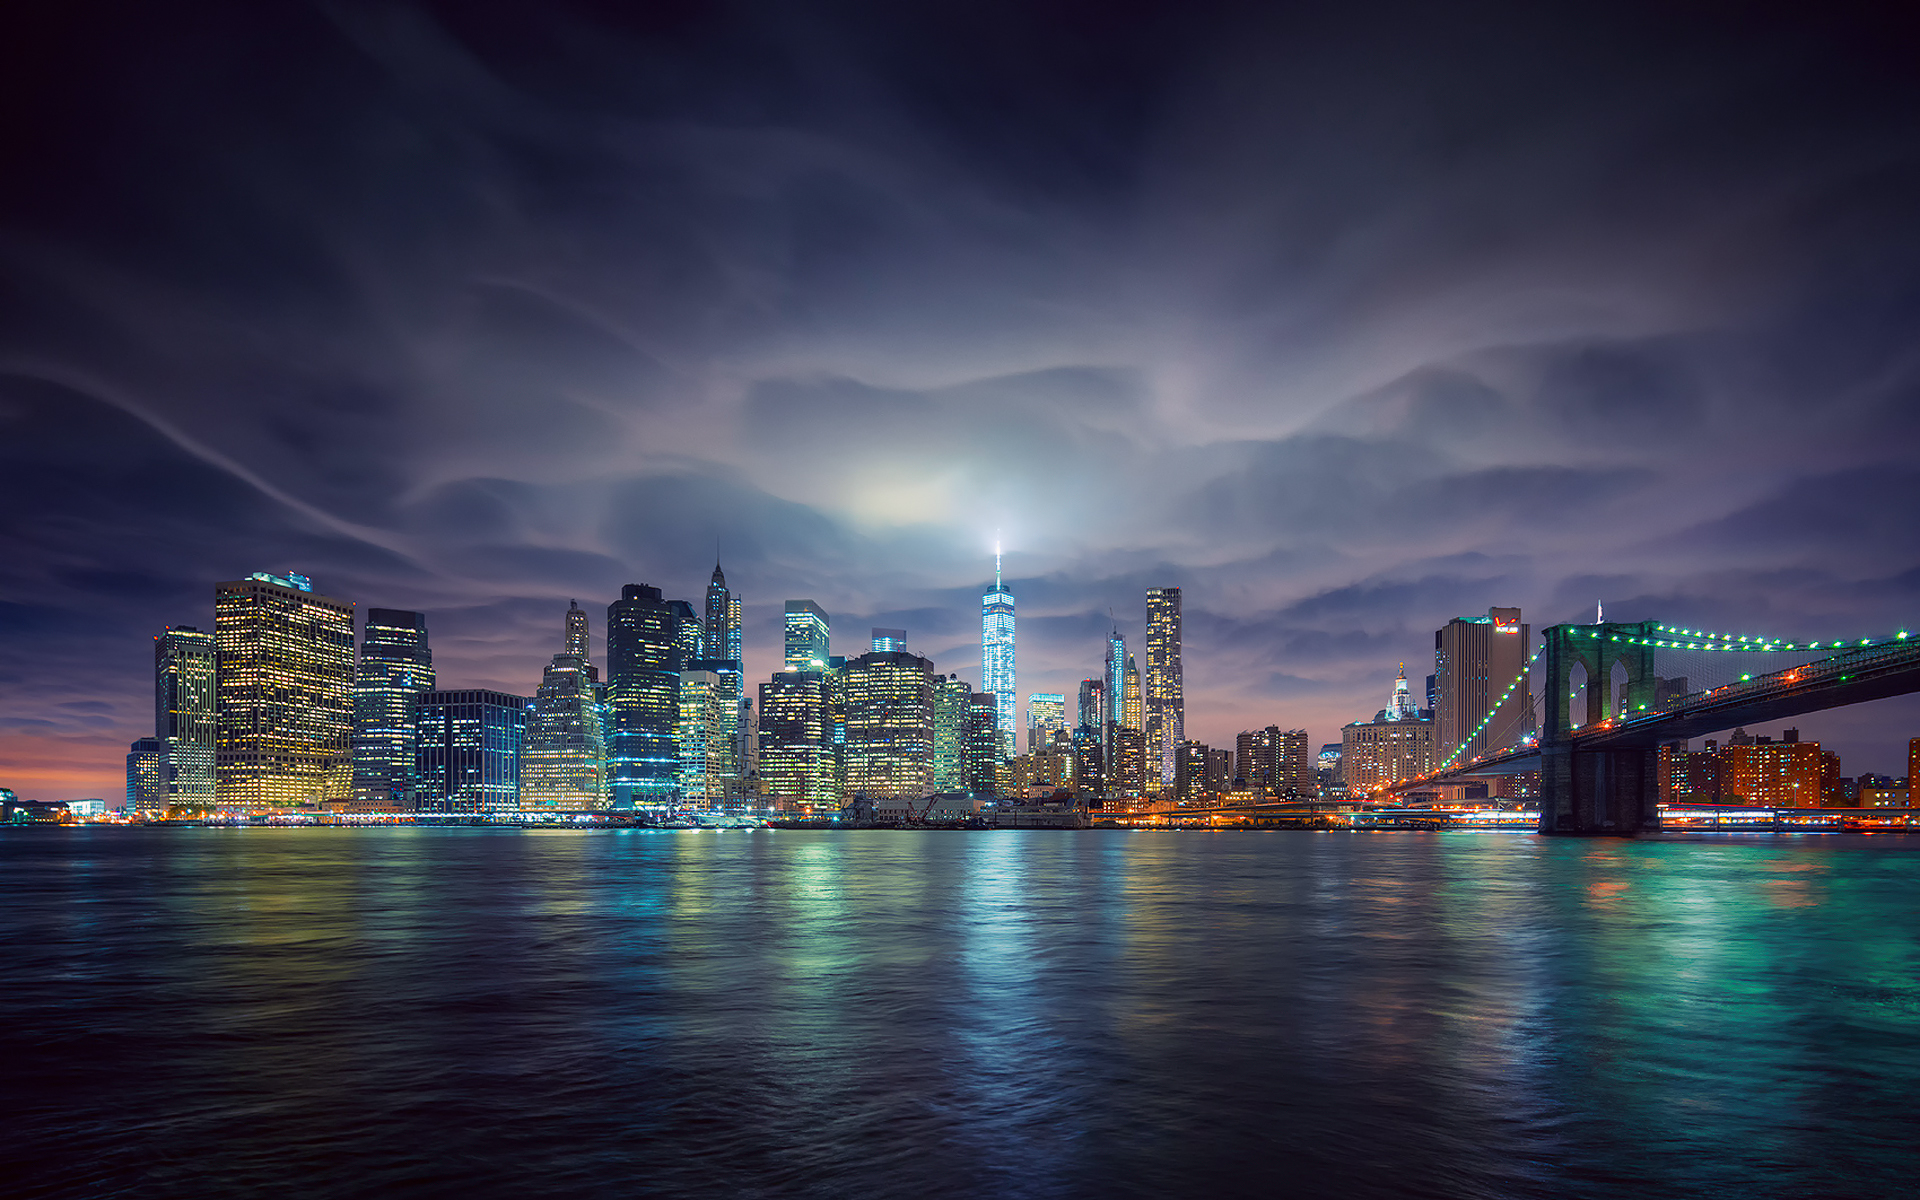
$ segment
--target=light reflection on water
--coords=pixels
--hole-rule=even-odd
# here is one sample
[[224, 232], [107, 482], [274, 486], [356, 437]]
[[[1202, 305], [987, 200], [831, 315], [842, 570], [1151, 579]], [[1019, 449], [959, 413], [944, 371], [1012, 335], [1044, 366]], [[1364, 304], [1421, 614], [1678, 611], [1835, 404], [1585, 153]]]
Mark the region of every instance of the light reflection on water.
[[22, 1195], [601, 1195], [1034, 1196], [1319, 1193], [1347, 1196], [1878, 1195], [1911, 1188], [1911, 1099], [1920, 1092], [1920, 839], [1807, 837], [1576, 842], [1503, 834], [540, 832], [449, 830], [26, 830], [0, 831], [8, 973], [0, 996], [9, 1119], [0, 1165]]

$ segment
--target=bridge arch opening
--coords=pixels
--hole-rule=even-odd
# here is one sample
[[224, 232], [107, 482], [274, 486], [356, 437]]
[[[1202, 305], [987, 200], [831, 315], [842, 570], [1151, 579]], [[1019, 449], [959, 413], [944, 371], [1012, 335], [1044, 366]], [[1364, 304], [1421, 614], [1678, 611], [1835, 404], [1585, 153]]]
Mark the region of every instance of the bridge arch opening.
[[1609, 682], [1604, 700], [1605, 714], [1610, 717], [1625, 718], [1628, 714], [1629, 701], [1628, 686], [1631, 674], [1625, 662], [1620, 658], [1616, 657], [1609, 671]]
[[1586, 723], [1587, 706], [1588, 672], [1584, 662], [1576, 661], [1568, 673], [1566, 686], [1569, 698], [1568, 707], [1568, 723], [1571, 728], [1579, 728]]

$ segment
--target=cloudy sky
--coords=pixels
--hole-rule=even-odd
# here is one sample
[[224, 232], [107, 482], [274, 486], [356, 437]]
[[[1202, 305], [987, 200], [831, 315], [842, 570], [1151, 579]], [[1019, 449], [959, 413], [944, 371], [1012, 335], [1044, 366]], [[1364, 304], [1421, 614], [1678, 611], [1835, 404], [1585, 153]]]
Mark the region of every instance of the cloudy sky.
[[[0, 479], [0, 783], [37, 797], [119, 794], [127, 741], [151, 731], [151, 635], [170, 622], [210, 626], [212, 583], [258, 570], [307, 572], [331, 596], [428, 612], [442, 684], [532, 692], [571, 597], [600, 614], [627, 581], [697, 599], [718, 548], [746, 607], [749, 676], [775, 668], [782, 601], [811, 596], [833, 615], [836, 652], [859, 652], [872, 624], [906, 626], [911, 647], [978, 682], [978, 595], [1000, 530], [1020, 611], [1019, 691], [1067, 691], [1098, 670], [1110, 610], [1137, 645], [1148, 586], [1184, 588], [1189, 734], [1218, 743], [1253, 725], [1305, 726], [1318, 743], [1383, 705], [1398, 661], [1429, 673], [1433, 630], [1447, 618], [1517, 604], [1535, 628], [1593, 613], [1799, 637], [1859, 637], [1915, 623], [1920, 582], [1920, 88], [1908, 32], [1830, 5], [1777, 22], [1745, 6], [1014, 4], [42, 5], [0, 48]], [[1920, 708], [1911, 698], [1801, 720], [1857, 770], [1902, 773]]]

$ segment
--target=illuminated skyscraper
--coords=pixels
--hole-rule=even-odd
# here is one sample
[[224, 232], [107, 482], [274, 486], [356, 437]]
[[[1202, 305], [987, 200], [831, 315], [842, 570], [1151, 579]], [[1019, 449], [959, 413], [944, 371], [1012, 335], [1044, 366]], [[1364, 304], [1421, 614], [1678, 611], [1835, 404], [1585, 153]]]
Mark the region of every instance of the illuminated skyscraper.
[[354, 697], [353, 788], [355, 797], [391, 811], [410, 811], [416, 766], [415, 699], [419, 693], [434, 689], [435, 679], [425, 616], [418, 612], [372, 608], [366, 611]]
[[479, 689], [420, 692], [415, 700], [418, 736], [414, 810], [420, 813], [494, 815], [515, 812], [520, 806], [520, 770], [528, 703], [525, 697]]
[[609, 788], [615, 808], [623, 809], [668, 803], [677, 791], [679, 765], [673, 742], [679, 715], [678, 696], [680, 673], [685, 666], [681, 618], [674, 605], [664, 600], [658, 588], [630, 583], [622, 588], [622, 598], [609, 606], [607, 632], [609, 735]]
[[676, 746], [679, 757], [679, 783], [681, 802], [695, 808], [721, 808], [726, 803], [734, 708], [727, 695], [733, 683], [712, 670], [689, 669], [681, 672], [679, 687], [679, 711]]
[[1015, 597], [1002, 581], [1000, 548], [996, 543], [995, 580], [982, 596], [982, 691], [996, 695], [1002, 757], [1011, 757], [1014, 748], [1017, 718], [1015, 635]]
[[540, 687], [528, 711], [520, 778], [520, 808], [571, 811], [602, 808], [608, 803], [605, 713], [596, 696], [597, 672], [584, 653], [590, 645], [587, 614], [572, 603], [565, 619], [563, 649], [546, 668]]
[[311, 581], [300, 575], [276, 576], [257, 572], [245, 579], [216, 584], [215, 635], [218, 651], [217, 679], [216, 796], [220, 806], [254, 810], [349, 797], [351, 790], [355, 669], [353, 605], [313, 593]]
[[845, 790], [871, 798], [924, 797], [933, 791], [933, 662], [904, 650], [873, 651], [846, 662]]
[[937, 793], [966, 790], [966, 743], [968, 722], [972, 711], [973, 692], [970, 684], [955, 675], [935, 675], [934, 690], [934, 749], [933, 788]]
[[1144, 706], [1141, 679], [1133, 654], [1128, 654], [1126, 658], [1120, 723], [1123, 727], [1144, 731]]
[[1052, 744], [1051, 734], [1066, 730], [1065, 694], [1034, 693], [1029, 695], [1027, 703], [1027, 749], [1029, 753], [1039, 752]]
[[1107, 644], [1104, 679], [1104, 695], [1106, 706], [1103, 716], [1104, 723], [1115, 726], [1124, 724], [1125, 672], [1127, 656], [1125, 640], [1116, 627], [1110, 634]]
[[1148, 775], [1153, 775], [1153, 763], [1157, 758], [1160, 784], [1174, 786], [1178, 756], [1184, 737], [1184, 701], [1181, 655], [1181, 590], [1175, 587], [1149, 589], [1147, 595], [1146, 667], [1144, 689]]
[[727, 709], [730, 733], [721, 746], [720, 774], [730, 785], [737, 786], [737, 781], [746, 773], [748, 740], [747, 709], [740, 703], [744, 696], [744, 681], [742, 669], [742, 601], [728, 589], [721, 565], [717, 561], [707, 589], [702, 645], [699, 659], [703, 668], [720, 675], [719, 692]]
[[1003, 739], [998, 724], [999, 706], [997, 696], [985, 691], [968, 696], [963, 741], [963, 789], [976, 796], [990, 797], [999, 793], [998, 774], [1002, 760], [1001, 747]]
[[163, 752], [162, 772], [164, 804], [206, 809], [215, 803], [215, 761], [217, 734], [216, 680], [217, 645], [214, 635], [189, 627], [169, 627], [155, 639], [156, 713], [155, 733]]
[[905, 649], [905, 631], [900, 629], [873, 627], [871, 631], [870, 649], [875, 652], [889, 653]]
[[829, 622], [827, 614], [810, 599], [786, 600], [784, 631], [785, 668], [787, 672], [826, 672], [830, 653]]
[[157, 818], [163, 815], [169, 803], [166, 782], [166, 747], [162, 738], [144, 737], [132, 742], [126, 760], [126, 812], [128, 816], [138, 815]]
[[[1492, 608], [1486, 616], [1470, 620], [1456, 618], [1436, 632], [1435, 751], [1442, 762], [1464, 743], [1461, 760], [1513, 745], [1534, 727], [1531, 693], [1524, 685], [1506, 692], [1529, 663], [1530, 628], [1522, 622], [1520, 608]], [[1595, 681], [1592, 686], [1609, 688], [1607, 681]]]
[[836, 780], [832, 722], [829, 710], [828, 675], [823, 671], [778, 672], [760, 686], [759, 729], [759, 774], [767, 797], [779, 808], [798, 808], [815, 815], [836, 813], [840, 807], [840, 793]]

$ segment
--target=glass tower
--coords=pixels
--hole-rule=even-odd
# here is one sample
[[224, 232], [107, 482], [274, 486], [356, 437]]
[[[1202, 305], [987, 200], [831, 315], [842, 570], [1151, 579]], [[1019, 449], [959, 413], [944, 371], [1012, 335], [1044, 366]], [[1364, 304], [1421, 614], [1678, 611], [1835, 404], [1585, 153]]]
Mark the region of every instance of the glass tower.
[[422, 813], [483, 815], [515, 812], [520, 806], [520, 774], [528, 700], [523, 697], [479, 689], [422, 692], [416, 697], [417, 731], [415, 811]]
[[415, 696], [434, 688], [435, 680], [425, 615], [418, 612], [372, 608], [366, 612], [360, 650], [360, 665], [354, 693], [353, 791], [356, 798], [372, 802], [390, 811], [411, 810], [416, 759]]
[[811, 599], [786, 600], [784, 617], [784, 659], [786, 672], [825, 672], [829, 655], [829, 622], [827, 614]]
[[1181, 744], [1184, 740], [1184, 701], [1181, 656], [1181, 589], [1174, 587], [1148, 589], [1147, 596], [1146, 668], [1144, 684], [1147, 771], [1150, 784], [1156, 775], [1162, 787], [1174, 785]]
[[716, 671], [691, 667], [680, 674], [677, 744], [681, 801], [695, 808], [721, 808], [727, 797], [727, 769], [733, 722], [733, 708], [726, 699], [727, 688], [738, 685]]
[[737, 780], [746, 774], [747, 738], [746, 709], [740, 703], [744, 695], [744, 682], [742, 670], [742, 602], [728, 588], [722, 567], [717, 560], [707, 589], [700, 659], [702, 667], [720, 675], [719, 691], [728, 714], [729, 733], [720, 746], [719, 774], [726, 780]]
[[563, 649], [546, 668], [540, 687], [528, 711], [521, 771], [520, 807], [524, 810], [554, 810], [569, 811], [603, 808], [607, 801], [607, 777], [605, 715], [596, 695], [596, 670], [585, 655], [590, 642], [586, 613], [573, 603], [566, 615]]
[[1126, 657], [1124, 680], [1121, 726], [1135, 730], [1144, 730], [1144, 710], [1141, 678], [1133, 655], [1129, 653]]
[[215, 803], [215, 763], [217, 732], [216, 683], [217, 642], [213, 635], [188, 626], [168, 627], [155, 639], [156, 735], [164, 755], [161, 767], [163, 804], [207, 809]]
[[760, 774], [767, 795], [781, 808], [801, 808], [815, 816], [836, 813], [840, 808], [827, 674], [821, 671], [778, 672], [760, 687], [759, 738]]
[[933, 787], [936, 792], [966, 791], [966, 749], [967, 727], [973, 696], [972, 686], [955, 674], [934, 676], [934, 750]]
[[681, 617], [674, 604], [663, 600], [659, 588], [630, 583], [622, 588], [622, 598], [609, 606], [607, 629], [607, 701], [611, 725], [608, 737], [609, 788], [614, 808], [625, 809], [670, 803], [677, 788], [678, 760], [674, 744], [678, 715], [678, 687], [685, 660]]
[[1002, 757], [1011, 757], [1017, 725], [1015, 639], [1015, 598], [1002, 580], [1000, 547], [996, 543], [995, 580], [982, 596], [982, 691], [996, 695], [998, 716], [996, 726], [1000, 734]]
[[311, 581], [304, 576], [255, 573], [246, 579], [219, 583], [214, 596], [217, 655], [216, 799], [222, 808], [265, 809], [349, 797], [352, 784], [352, 742], [356, 672], [353, 605], [312, 592]]

